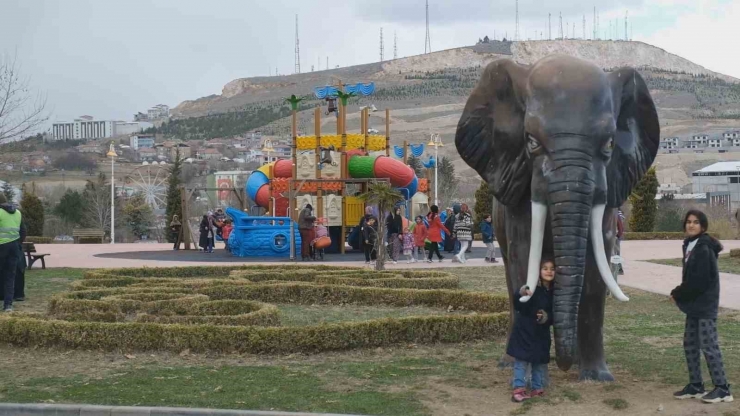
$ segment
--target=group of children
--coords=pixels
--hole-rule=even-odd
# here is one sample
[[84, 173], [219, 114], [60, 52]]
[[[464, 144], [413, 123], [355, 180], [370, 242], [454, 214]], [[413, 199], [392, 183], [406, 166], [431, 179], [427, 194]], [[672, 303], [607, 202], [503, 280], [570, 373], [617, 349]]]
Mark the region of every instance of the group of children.
[[216, 213], [210, 211], [202, 218], [199, 229], [200, 233], [199, 241], [200, 251], [207, 253], [213, 253], [215, 246], [215, 237], [218, 236], [224, 241], [226, 250], [229, 250], [228, 242], [233, 226], [231, 219], [227, 218], [220, 208]]

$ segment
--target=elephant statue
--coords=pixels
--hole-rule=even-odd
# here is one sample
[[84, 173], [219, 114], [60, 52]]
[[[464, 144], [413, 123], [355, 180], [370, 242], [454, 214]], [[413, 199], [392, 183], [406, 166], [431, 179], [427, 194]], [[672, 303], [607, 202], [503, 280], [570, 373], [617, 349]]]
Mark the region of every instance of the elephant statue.
[[[628, 301], [614, 279], [608, 262], [616, 236], [615, 213], [654, 161], [659, 145], [660, 129], [657, 111], [645, 82], [635, 69], [626, 67], [607, 73], [589, 61], [562, 55], [550, 55], [530, 65], [520, 65], [509, 59], [496, 60], [487, 66], [467, 102], [457, 127], [455, 145], [463, 160], [487, 182], [495, 197], [493, 212], [496, 235], [502, 252], [510, 296], [524, 284], [536, 289], [541, 258], [545, 255], [556, 260], [553, 311], [556, 363], [561, 370], [567, 371], [576, 362], [581, 380], [614, 381], [605, 361], [602, 330], [607, 287], [616, 300]], [[510, 309], [512, 319], [514, 311], [512, 302]]]

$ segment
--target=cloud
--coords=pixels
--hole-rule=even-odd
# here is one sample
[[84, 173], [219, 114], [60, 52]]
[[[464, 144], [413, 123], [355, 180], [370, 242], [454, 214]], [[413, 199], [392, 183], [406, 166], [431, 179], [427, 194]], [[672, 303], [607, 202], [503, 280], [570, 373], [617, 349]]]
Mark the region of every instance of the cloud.
[[643, 38], [635, 38], [664, 49], [705, 67], [710, 70], [733, 76], [740, 79], [740, 37], [737, 31], [738, 23], [740, 19], [740, 2], [734, 1], [709, 1], [705, 0], [693, 3], [684, 13], [679, 15], [671, 26], [662, 28]]

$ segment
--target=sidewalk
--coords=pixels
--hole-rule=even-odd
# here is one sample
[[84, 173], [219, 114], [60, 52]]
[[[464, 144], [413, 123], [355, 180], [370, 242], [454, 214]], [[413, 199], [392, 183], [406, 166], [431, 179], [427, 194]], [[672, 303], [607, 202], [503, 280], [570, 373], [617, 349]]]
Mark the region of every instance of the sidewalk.
[[[204, 254], [197, 251], [173, 251], [171, 244], [142, 244], [88, 245], [55, 244], [47, 245], [36, 244], [38, 252], [51, 253], [47, 260], [47, 267], [52, 268], [62, 267], [85, 268], [157, 267], [220, 265], [278, 264], [291, 261], [270, 259], [264, 262], [254, 258], [246, 261], [231, 257], [228, 253], [212, 254]], [[621, 249], [626, 274], [618, 278], [620, 285], [666, 295], [681, 282], [681, 272], [679, 268], [646, 262], [645, 260], [679, 258], [681, 253], [682, 240], [655, 240], [651, 241], [623, 241]], [[498, 264], [484, 263], [485, 248], [481, 242], [474, 242], [472, 255], [466, 265], [451, 262], [452, 255], [446, 255], [446, 260], [442, 262], [407, 264], [404, 259], [396, 264], [386, 263], [386, 269], [417, 268], [485, 267], [501, 267], [503, 263], [500, 258]], [[740, 275], [720, 273], [721, 287], [720, 306], [740, 310]], [[328, 255], [327, 261], [319, 263], [361, 268], [365, 264], [360, 255], [354, 253], [345, 255], [335, 254]], [[740, 240], [724, 240], [725, 254], [731, 249], [740, 247]], [[133, 257], [141, 255], [140, 259], [122, 258], [127, 256]], [[313, 264], [294, 261], [298, 264]], [[34, 268], [39, 267], [37, 262]]]
[[292, 412], [266, 411], [230, 410], [162, 407], [105, 406], [89, 405], [43, 404], [28, 404], [0, 403], [0, 416], [133, 416], [254, 416], [352, 416], [335, 414]]

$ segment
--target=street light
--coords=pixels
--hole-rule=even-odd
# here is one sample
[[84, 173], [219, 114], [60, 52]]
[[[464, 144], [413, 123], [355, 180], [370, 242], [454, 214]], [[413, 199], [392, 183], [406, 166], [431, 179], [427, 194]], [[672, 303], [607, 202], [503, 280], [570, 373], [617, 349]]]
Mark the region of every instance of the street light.
[[445, 145], [442, 143], [440, 135], [436, 133], [431, 135], [430, 140], [427, 145], [435, 147], [435, 166], [434, 189], [434, 199], [435, 203], [434, 204], [438, 206], [438, 168], [439, 164], [438, 153], [438, 148]]
[[111, 221], [110, 228], [111, 240], [111, 244], [114, 244], [115, 236], [114, 232], [115, 212], [114, 198], [115, 196], [114, 185], [115, 181], [114, 176], [114, 163], [115, 159], [118, 155], [115, 151], [113, 142], [111, 142], [109, 149], [106, 156], [111, 158]]

